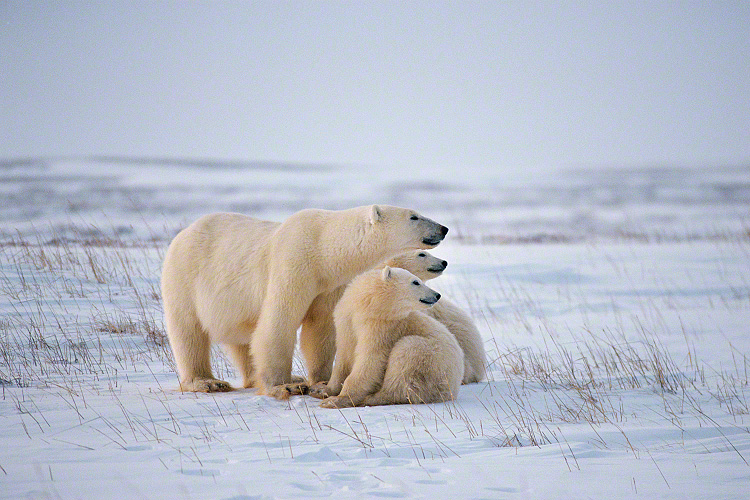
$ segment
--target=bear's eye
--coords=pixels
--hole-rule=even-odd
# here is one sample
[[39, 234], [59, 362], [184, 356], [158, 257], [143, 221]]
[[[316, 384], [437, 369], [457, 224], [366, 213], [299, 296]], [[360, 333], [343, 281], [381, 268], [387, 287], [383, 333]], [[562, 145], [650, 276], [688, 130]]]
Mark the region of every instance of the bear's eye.
[[424, 253], [420, 253], [419, 252], [418, 257], [426, 257], [426, 254]]
[[409, 218], [412, 220], [417, 220], [420, 218], [416, 215], [413, 215]]
[[414, 280], [412, 283], [413, 285], [417, 286], [421, 285], [420, 284], [418, 280]]

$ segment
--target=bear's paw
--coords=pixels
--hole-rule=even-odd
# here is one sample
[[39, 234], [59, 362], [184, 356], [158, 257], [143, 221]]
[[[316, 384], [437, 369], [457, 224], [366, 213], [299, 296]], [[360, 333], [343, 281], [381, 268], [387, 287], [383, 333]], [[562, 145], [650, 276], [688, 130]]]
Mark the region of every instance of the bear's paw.
[[326, 399], [322, 402], [320, 406], [324, 408], [331, 409], [335, 409], [348, 408], [356, 406], [355, 402], [349, 397], [345, 396], [338, 396], [336, 397], [330, 397]]
[[296, 395], [303, 395], [308, 393], [309, 385], [304, 380], [301, 382], [296, 382], [288, 384], [284, 384], [273, 386], [261, 393], [279, 400], [286, 400], [290, 397]]
[[193, 379], [191, 384], [181, 384], [181, 390], [189, 392], [202, 392], [206, 393], [221, 392], [229, 392], [235, 389], [227, 382], [215, 379]]
[[331, 396], [335, 396], [329, 388], [327, 382], [319, 382], [309, 387], [309, 395], [315, 398], [320, 399], [325, 399]]

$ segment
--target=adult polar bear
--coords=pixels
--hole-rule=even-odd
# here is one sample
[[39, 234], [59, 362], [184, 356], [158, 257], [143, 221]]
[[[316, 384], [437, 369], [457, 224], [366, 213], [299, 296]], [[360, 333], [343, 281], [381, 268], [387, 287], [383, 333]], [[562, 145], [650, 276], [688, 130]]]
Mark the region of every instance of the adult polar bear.
[[[212, 342], [223, 344], [242, 377], [244, 387], [257, 387], [260, 393], [283, 399], [306, 390], [307, 385], [329, 379], [335, 354], [335, 331], [332, 314], [343, 287], [357, 275], [394, 256], [409, 250], [433, 248], [443, 240], [449, 229], [409, 209], [374, 205], [338, 211], [308, 209], [295, 213], [282, 223], [259, 220], [239, 214], [219, 213], [204, 216], [180, 232], [169, 246], [162, 270], [162, 292], [167, 332], [177, 365], [181, 389], [185, 391], [208, 392], [232, 390], [230, 384], [215, 378], [210, 367], [210, 347]], [[293, 378], [291, 372], [293, 355], [299, 326], [302, 325], [300, 342], [308, 373], [307, 383]]]

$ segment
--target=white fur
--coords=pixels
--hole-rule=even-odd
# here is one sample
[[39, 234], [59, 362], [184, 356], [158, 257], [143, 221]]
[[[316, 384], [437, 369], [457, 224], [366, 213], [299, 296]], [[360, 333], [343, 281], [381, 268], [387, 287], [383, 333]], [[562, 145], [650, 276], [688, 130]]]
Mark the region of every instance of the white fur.
[[[456, 338], [464, 353], [465, 366], [463, 380], [464, 384], [474, 383], [486, 378], [486, 356], [482, 338], [471, 317], [453, 302], [443, 296], [434, 306], [422, 312], [444, 324]], [[391, 259], [386, 263], [392, 267], [399, 267], [407, 270], [416, 276], [425, 281], [438, 277], [447, 266], [447, 262], [438, 258], [423, 250], [417, 250], [405, 253]]]
[[383, 263], [379, 267], [381, 269], [386, 266], [405, 269], [409, 271], [420, 279], [426, 281], [437, 277], [441, 275], [448, 265], [447, 261], [437, 258], [425, 250], [414, 250], [396, 256]]
[[407, 270], [387, 267], [382, 270], [373, 270], [356, 277], [345, 291], [334, 312], [338, 346], [333, 375], [323, 395], [331, 396], [322, 403], [323, 407], [333, 408], [374, 405], [441, 402], [454, 399], [457, 395], [463, 373], [463, 354], [455, 338], [442, 324], [420, 312], [441, 297]]
[[332, 312], [344, 286], [355, 276], [382, 261], [407, 250], [434, 247], [445, 236], [446, 228], [407, 209], [388, 206], [368, 206], [339, 211], [302, 210], [281, 223], [264, 221], [238, 214], [218, 213], [204, 216], [179, 233], [171, 243], [165, 258], [162, 276], [162, 290], [167, 331], [175, 357], [182, 389], [189, 391], [229, 391], [232, 386], [213, 377], [210, 364], [210, 343], [222, 343], [241, 374], [244, 387], [258, 386], [261, 392], [282, 399], [307, 388], [292, 378], [291, 370], [297, 330], [301, 324], [301, 348], [306, 361], [310, 383], [329, 378], [335, 349]]
[[464, 354], [464, 373], [462, 383], [467, 384], [479, 382], [486, 377], [486, 355], [482, 338], [475, 324], [469, 315], [453, 302], [444, 297], [434, 306], [422, 312], [442, 323], [454, 335]]

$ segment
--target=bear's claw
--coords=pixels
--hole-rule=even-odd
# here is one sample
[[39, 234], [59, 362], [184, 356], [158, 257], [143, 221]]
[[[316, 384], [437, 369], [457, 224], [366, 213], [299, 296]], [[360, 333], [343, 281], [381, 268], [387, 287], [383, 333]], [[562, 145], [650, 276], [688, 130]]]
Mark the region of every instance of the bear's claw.
[[290, 396], [307, 394], [310, 386], [304, 381], [302, 382], [298, 382], [273, 386], [263, 393], [280, 400], [287, 400]]

